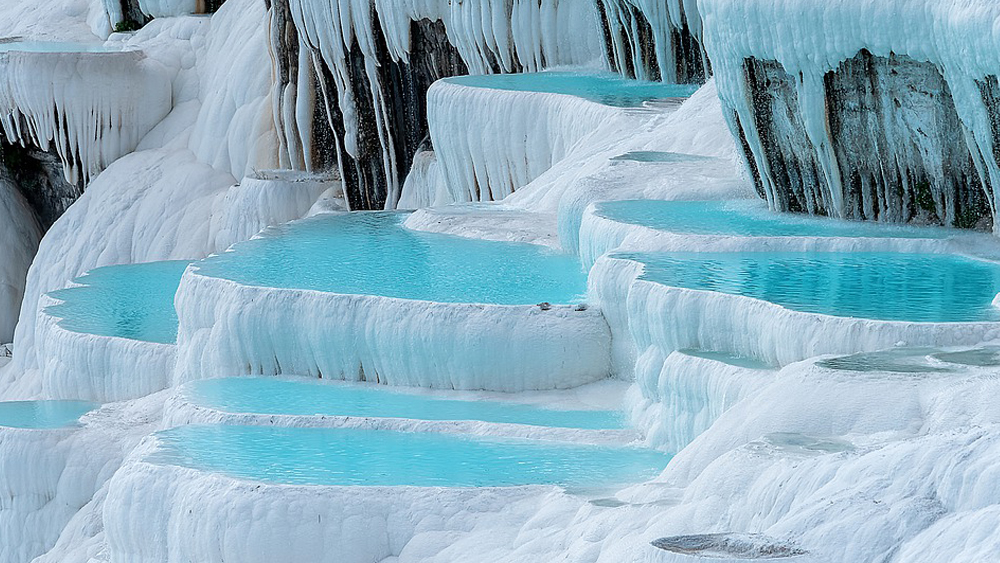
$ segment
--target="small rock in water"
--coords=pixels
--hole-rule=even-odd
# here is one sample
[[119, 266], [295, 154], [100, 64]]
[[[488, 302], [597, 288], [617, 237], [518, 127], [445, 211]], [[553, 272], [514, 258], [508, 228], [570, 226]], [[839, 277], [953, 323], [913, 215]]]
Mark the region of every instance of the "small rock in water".
[[698, 557], [716, 559], [731, 558], [755, 560], [769, 560], [791, 558], [806, 555], [806, 551], [789, 542], [778, 540], [762, 534], [738, 534], [722, 533], [718, 534], [703, 534], [666, 537], [650, 542], [653, 546], [670, 552]]

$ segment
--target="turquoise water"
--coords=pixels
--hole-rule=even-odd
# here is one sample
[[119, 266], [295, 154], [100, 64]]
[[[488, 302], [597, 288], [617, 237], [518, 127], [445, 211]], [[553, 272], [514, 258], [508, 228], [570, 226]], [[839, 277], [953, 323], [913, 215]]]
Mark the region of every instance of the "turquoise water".
[[644, 279], [670, 286], [745, 296], [771, 302], [793, 310], [839, 316], [886, 320], [926, 322], [1000, 321], [1000, 315], [990, 304], [1000, 290], [1000, 264], [947, 255], [887, 253], [815, 253], [769, 252], [764, 253], [618, 253], [616, 257], [636, 260], [645, 264]]
[[688, 356], [696, 357], [710, 360], [738, 367], [759, 370], [769, 370], [773, 368], [765, 363], [754, 359], [729, 354], [721, 352], [692, 349], [679, 350], [679, 352]]
[[600, 216], [619, 222], [644, 226], [659, 230], [688, 234], [746, 236], [874, 237], [879, 238], [920, 238], [941, 239], [956, 235], [953, 230], [941, 228], [900, 226], [858, 222], [771, 212], [762, 201], [677, 201], [630, 200], [598, 203], [595, 212]]
[[158, 433], [162, 446], [147, 459], [152, 463], [179, 466], [220, 473], [239, 478], [285, 484], [314, 485], [483, 487], [547, 484], [571, 487], [597, 487], [647, 480], [659, 474], [670, 459], [669, 455], [646, 449], [590, 446], [508, 439], [483, 439], [434, 433], [409, 433], [367, 430], [259, 427], [248, 426], [185, 426]]
[[120, 48], [109, 47], [99, 44], [44, 41], [0, 41], [0, 52], [21, 52], [44, 53], [98, 53], [121, 52]]
[[53, 291], [48, 295], [63, 302], [46, 308], [46, 313], [59, 318], [58, 325], [69, 331], [160, 343], [171, 344], [176, 341], [178, 321], [173, 302], [181, 277], [189, 262], [183, 261], [166, 261], [98, 268], [75, 280], [83, 286]]
[[512, 91], [548, 93], [572, 95], [602, 104], [617, 107], [636, 107], [647, 101], [669, 98], [685, 98], [690, 96], [698, 89], [698, 85], [679, 85], [626, 79], [619, 75], [611, 73], [577, 71], [579, 72], [549, 71], [551, 72], [462, 76], [443, 79], [447, 82], [464, 86]]
[[197, 263], [199, 273], [252, 286], [302, 289], [356, 295], [372, 295], [439, 302], [514, 305], [531, 305], [543, 302], [566, 304], [581, 301], [586, 291], [586, 274], [575, 257], [550, 251], [536, 245], [475, 240], [439, 234], [410, 231], [400, 226], [407, 214], [384, 212], [357, 212], [316, 217], [269, 230], [265, 236], [236, 245], [233, 250]]
[[591, 429], [616, 429], [624, 427], [620, 413], [608, 411], [558, 411], [523, 405], [494, 401], [447, 400], [392, 391], [381, 387], [376, 388], [334, 383], [321, 383], [310, 380], [298, 381], [269, 378], [227, 378], [196, 381], [190, 384], [188, 395], [195, 404], [232, 413], [248, 413], [286, 415], [314, 415], [460, 421], [465, 420], [553, 427]]
[[55, 429], [72, 425], [83, 415], [97, 408], [96, 404], [79, 401], [13, 401], [11, 402], [0, 402], [0, 427], [5, 427], [27, 429]]

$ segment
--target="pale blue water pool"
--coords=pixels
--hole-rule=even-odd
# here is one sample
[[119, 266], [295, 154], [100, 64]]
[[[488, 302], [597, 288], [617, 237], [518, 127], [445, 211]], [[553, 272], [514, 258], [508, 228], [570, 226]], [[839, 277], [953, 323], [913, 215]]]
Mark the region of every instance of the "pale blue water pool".
[[66, 401], [18, 401], [0, 402], [0, 427], [27, 429], [55, 429], [74, 425], [80, 417], [93, 410], [99, 406], [93, 403], [78, 401]]
[[695, 349], [684, 349], [678, 351], [685, 355], [714, 361], [738, 367], [759, 370], [769, 370], [773, 368], [767, 364], [758, 360], [741, 356], [732, 355], [727, 353]]
[[485, 439], [433, 433], [409, 433], [369, 430], [196, 425], [176, 428], [159, 433], [160, 447], [146, 459], [151, 463], [186, 467], [225, 474], [237, 478], [284, 484], [306, 485], [476, 487], [546, 484], [570, 487], [599, 487], [648, 480], [661, 472], [671, 457], [667, 454], [639, 448], [589, 446], [515, 439]]
[[615, 73], [578, 71], [548, 71], [536, 73], [502, 74], [453, 77], [444, 79], [447, 82], [464, 86], [512, 91], [562, 94], [579, 97], [601, 104], [617, 107], [639, 107], [645, 102], [660, 99], [689, 97], [698, 89], [698, 85], [679, 85], [626, 79]]
[[122, 48], [109, 47], [99, 43], [80, 43], [49, 41], [24, 41], [20, 40], [12, 41], [6, 41], [0, 40], [0, 53], [5, 52], [57, 53], [107, 53], [122, 52]]
[[913, 322], [954, 322], [999, 321], [1000, 316], [991, 303], [1000, 290], [1000, 264], [957, 256], [928, 254], [879, 253], [815, 253], [768, 252], [764, 253], [620, 253], [615, 256], [645, 263], [644, 279], [669, 286], [739, 295], [771, 302], [793, 310], [838, 316]]
[[595, 210], [597, 215], [619, 222], [644, 226], [659, 230], [688, 234], [712, 235], [789, 237], [794, 236], [825, 237], [920, 238], [939, 239], [957, 236], [953, 230], [931, 227], [914, 227], [850, 221], [770, 212], [764, 202], [754, 200], [738, 201], [680, 201], [629, 200], [597, 203]]
[[357, 212], [321, 216], [270, 229], [265, 236], [238, 244], [232, 250], [197, 263], [198, 272], [203, 275], [232, 280], [245, 285], [309, 290], [356, 295], [370, 295], [439, 302], [514, 305], [531, 305], [540, 303], [569, 304], [581, 301], [586, 291], [586, 274], [576, 257], [528, 244], [484, 241], [409, 230], [401, 226], [407, 214], [387, 212]]
[[187, 395], [194, 404], [233, 413], [246, 413], [284, 415], [314, 415], [413, 419], [441, 421], [477, 421], [566, 428], [595, 429], [619, 429], [624, 427], [621, 413], [609, 411], [559, 411], [512, 403], [482, 400], [451, 400], [399, 392], [387, 389], [336, 383], [323, 383], [310, 380], [301, 381], [270, 378], [226, 378], [195, 381], [189, 384]]
[[168, 344], [176, 342], [178, 321], [173, 302], [181, 277], [189, 262], [183, 261], [167, 261], [98, 268], [75, 280], [80, 286], [49, 292], [50, 296], [63, 302], [47, 308], [45, 312], [60, 319], [58, 325], [69, 331]]

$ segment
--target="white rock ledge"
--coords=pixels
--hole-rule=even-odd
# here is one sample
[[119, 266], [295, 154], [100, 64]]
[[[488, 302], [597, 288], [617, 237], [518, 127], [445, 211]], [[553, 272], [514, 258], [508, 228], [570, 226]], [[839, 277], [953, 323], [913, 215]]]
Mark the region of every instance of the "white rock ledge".
[[137, 399], [167, 388], [174, 370], [177, 346], [173, 345], [69, 331], [58, 325], [61, 319], [45, 312], [46, 308], [61, 301], [44, 294], [40, 299], [39, 321], [35, 327], [38, 356], [41, 360], [42, 395], [46, 398], [83, 400], [103, 403]]
[[[451, 488], [280, 485], [241, 480], [186, 468], [150, 464], [135, 457], [113, 477], [103, 515], [111, 563], [217, 563], [237, 561], [241, 563], [273, 563], [277, 561], [298, 561], [314, 563], [372, 563], [398, 554], [417, 533], [469, 530], [480, 516], [498, 512], [513, 502], [552, 491], [554, 487], [536, 486], [502, 488]], [[140, 450], [155, 446], [155, 440], [149, 440]]]
[[[845, 354], [882, 350], [904, 343], [909, 346], [971, 346], [1000, 337], [1000, 322], [961, 322], [943, 323], [890, 321], [834, 316], [790, 310], [776, 304], [752, 298], [715, 292], [672, 287], [640, 279], [643, 269], [641, 264], [627, 259], [604, 256], [597, 261], [590, 275], [590, 291], [604, 307], [616, 339], [616, 370], [635, 364], [636, 353], [656, 345], [664, 354], [681, 349], [697, 349], [718, 351], [759, 360], [773, 366], [781, 366], [825, 354]], [[608, 305], [616, 305], [618, 310], [610, 311]]]
[[583, 214], [579, 237], [579, 252], [585, 267], [590, 267], [603, 255], [612, 251], [658, 252], [877, 252], [924, 253], [959, 253], [965, 251], [976, 252], [981, 249], [988, 250], [985, 244], [995, 244], [991, 236], [957, 232], [954, 237], [941, 239], [889, 237], [753, 236], [679, 233], [613, 220], [596, 213], [596, 204], [590, 204]]
[[588, 429], [536, 426], [516, 423], [499, 423], [467, 420], [433, 421], [402, 418], [324, 415], [287, 415], [247, 413], [232, 413], [191, 403], [181, 390], [168, 399], [164, 408], [163, 428], [167, 429], [179, 426], [196, 424], [207, 425], [270, 426], [296, 428], [342, 428], [407, 432], [431, 432], [466, 435], [543, 440], [599, 445], [621, 445], [636, 441], [640, 436], [636, 431], [628, 429]]
[[554, 306], [547, 311], [537, 306], [512, 306], [430, 302], [366, 295], [347, 295], [305, 290], [245, 286], [232, 281], [200, 275], [193, 264], [183, 276], [174, 302], [179, 316], [178, 357], [174, 383], [221, 376], [286, 374], [431, 388], [512, 392], [572, 388], [608, 377], [610, 366], [610, 331], [599, 309], [578, 310], [573, 306]]

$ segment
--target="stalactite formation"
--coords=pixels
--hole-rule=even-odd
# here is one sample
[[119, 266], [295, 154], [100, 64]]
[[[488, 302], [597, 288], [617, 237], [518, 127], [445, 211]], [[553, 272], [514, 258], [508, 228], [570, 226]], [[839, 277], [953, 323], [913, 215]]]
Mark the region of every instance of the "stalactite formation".
[[291, 168], [322, 171], [334, 162], [342, 175], [349, 204], [354, 209], [394, 208], [405, 176], [417, 151], [427, 146], [426, 92], [437, 79], [461, 74], [536, 71], [550, 65], [587, 63], [600, 56], [601, 42], [595, 4], [573, 0], [491, 0], [464, 2], [402, 0], [389, 7], [370, 0], [274, 0], [271, 5], [272, 49], [279, 83], [275, 85], [275, 119], [282, 142], [278, 160]]
[[739, 139], [757, 189], [773, 208], [858, 220], [923, 223], [995, 231], [1000, 164], [1000, 89], [996, 86], [1000, 63], [997, 49], [996, 3], [972, 0], [955, 15], [955, 4], [939, 0], [863, 3], [840, 0], [818, 3], [807, 0], [702, 0], [697, 4], [704, 23], [704, 37], [722, 104], [733, 134]]
[[677, 0], [654, 2], [647, 0], [598, 0], [598, 6], [608, 59], [613, 69], [628, 77], [646, 80], [663, 81], [674, 83], [703, 83], [711, 72], [711, 66], [702, 47], [701, 24], [696, 3]]
[[[754, 128], [759, 139], [756, 154], [750, 144], [743, 145], [749, 161], [761, 164], [767, 172], [763, 178], [756, 174], [757, 188], [779, 210], [889, 222], [915, 222], [969, 228], [987, 228], [991, 214], [985, 182], [978, 172], [947, 81], [934, 65], [895, 55], [880, 58], [864, 50], [824, 75], [822, 98], [828, 136], [818, 146], [808, 133], [796, 78], [786, 72], [780, 63], [749, 58], [745, 62], [744, 80], [752, 103]], [[990, 92], [989, 81], [983, 83], [984, 94]], [[739, 134], [747, 138], [741, 124]]]

